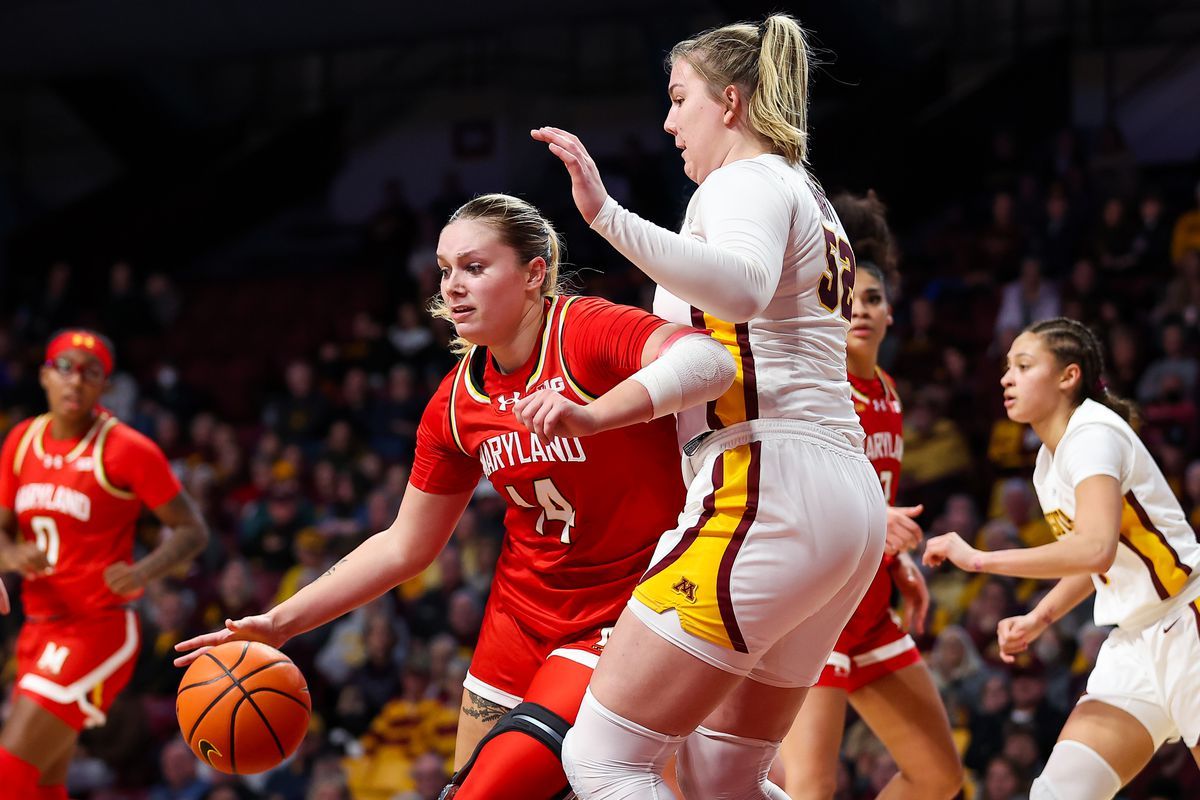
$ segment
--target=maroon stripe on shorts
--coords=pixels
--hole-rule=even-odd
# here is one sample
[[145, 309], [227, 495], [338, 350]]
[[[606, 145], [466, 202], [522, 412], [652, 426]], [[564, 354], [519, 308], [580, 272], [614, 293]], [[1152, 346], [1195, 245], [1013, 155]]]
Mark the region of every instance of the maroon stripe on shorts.
[[703, 509], [695, 525], [687, 530], [673, 549], [660, 561], [650, 567], [640, 580], [639, 584], [644, 583], [667, 568], [680, 558], [696, 539], [703, 528], [709, 521], [715, 513], [715, 494], [722, 488], [724, 478], [723, 469], [724, 453], [720, 453], [714, 461], [711, 479], [713, 489], [705, 498], [703, 502]]
[[758, 419], [759, 410], [754, 359], [751, 345], [748, 323], [742, 323], [735, 326], [737, 340], [742, 366], [743, 389], [746, 420]]
[[734, 649], [738, 652], [747, 653], [748, 649], [736, 619], [730, 591], [731, 572], [737, 555], [756, 516], [759, 499], [761, 456], [761, 441], [750, 442], [750, 459], [747, 470], [747, 498], [743, 515], [723, 555], [717, 578], [717, 591], [718, 605], [727, 634]]

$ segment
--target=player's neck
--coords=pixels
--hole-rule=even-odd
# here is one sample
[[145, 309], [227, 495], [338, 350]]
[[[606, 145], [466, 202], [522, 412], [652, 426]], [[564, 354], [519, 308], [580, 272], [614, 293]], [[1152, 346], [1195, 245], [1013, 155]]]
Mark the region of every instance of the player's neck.
[[1053, 455], [1065, 432], [1075, 408], [1070, 406], [1066, 406], [1057, 410], [1046, 418], [1035, 423], [1031, 423], [1032, 428], [1042, 442]]
[[522, 316], [516, 334], [505, 343], [489, 346], [489, 352], [502, 373], [509, 374], [519, 369], [527, 362], [537, 343], [541, 329], [544, 307], [542, 301], [530, 306]]
[[847, 370], [850, 375], [862, 380], [871, 380], [876, 376], [877, 362], [877, 353], [858, 353], [847, 348]]
[[58, 440], [72, 440], [81, 438], [94, 424], [95, 414], [94, 412], [75, 420], [65, 419], [58, 416], [52, 416], [49, 431], [52, 438]]

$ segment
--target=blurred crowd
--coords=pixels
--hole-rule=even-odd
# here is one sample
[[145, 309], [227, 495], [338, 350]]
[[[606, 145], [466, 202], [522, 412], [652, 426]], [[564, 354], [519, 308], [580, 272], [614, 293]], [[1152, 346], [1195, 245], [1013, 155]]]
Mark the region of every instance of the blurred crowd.
[[[428, 398], [450, 366], [449, 330], [426, 315], [423, 301], [436, 291], [434, 247], [440, 222], [474, 190], [451, 177], [429, 208], [413, 209], [399, 183], [388, 183], [379, 209], [366, 226], [352, 279], [367, 287], [352, 304], [323, 296], [324, 319], [304, 319], [305, 332], [274, 338], [242, 333], [236, 318], [204, 330], [185, 322], [204, 289], [120, 260], [110, 267], [106, 291], [85, 291], [70, 264], [54, 264], [0, 321], [0, 432], [44, 407], [36, 373], [46, 335], [65, 324], [94, 324], [116, 340], [119, 367], [104, 403], [159, 443], [214, 530], [210, 547], [189, 569], [151, 586], [140, 601], [145, 641], [136, 677], [111, 712], [107, 728], [86, 733], [68, 780], [72, 798], [148, 800], [434, 800], [450, 774], [461, 691], [502, 540], [503, 501], [483, 483], [444, 552], [427, 571], [366, 607], [286, 645], [308, 679], [315, 709], [309, 735], [295, 757], [267, 775], [235, 780], [203, 768], [179, 737], [173, 696], [182, 673], [172, 665], [174, 642], [284, 600], [393, 518], [406, 487], [417, 425]], [[1005, 419], [998, 385], [1004, 353], [1017, 331], [1039, 319], [1064, 314], [1091, 323], [1107, 345], [1109, 389], [1140, 402], [1143, 436], [1195, 523], [1200, 525], [1200, 459], [1196, 459], [1197, 335], [1200, 331], [1200, 189], [1187, 174], [1143, 174], [1114, 131], [1063, 131], [1039, 143], [997, 134], [976, 188], [898, 230], [902, 258], [894, 293], [896, 322], [882, 356], [906, 403], [903, 504], [924, 503], [922, 522], [930, 535], [953, 530], [986, 549], [1037, 545], [1051, 540], [1028, 478], [1039, 443], [1030, 431]], [[946, 567], [928, 575], [933, 602], [925, 630], [917, 635], [947, 705], [970, 777], [964, 796], [989, 800], [1023, 799], [1081, 690], [1106, 631], [1092, 625], [1088, 603], [1053, 627], [1017, 665], [1003, 665], [996, 652], [996, 622], [1031, 607], [1048, 583], [969, 575]], [[863, 725], [849, 725], [837, 800], [873, 798], [896, 766]], [[1200, 797], [1200, 774], [1186, 749], [1174, 743], [1121, 796], [1137, 800]], [[674, 207], [649, 176], [654, 158], [631, 145], [609, 165], [614, 188], [630, 206], [670, 223]], [[579, 275], [584, 290], [642, 303], [649, 294], [630, 269]], [[233, 365], [250, 350], [264, 354], [224, 385], [220, 363], [201, 374], [186, 354], [198, 335], [230, 346], [214, 356]], [[3, 687], [10, 689], [19, 613], [5, 619]], [[139, 533], [139, 548], [150, 548], [163, 532], [149, 519]], [[237, 280], [226, 278], [208, 294], [239, 295]], [[290, 283], [328, 286], [300, 275]], [[899, 210], [904, 197], [882, 197]]]

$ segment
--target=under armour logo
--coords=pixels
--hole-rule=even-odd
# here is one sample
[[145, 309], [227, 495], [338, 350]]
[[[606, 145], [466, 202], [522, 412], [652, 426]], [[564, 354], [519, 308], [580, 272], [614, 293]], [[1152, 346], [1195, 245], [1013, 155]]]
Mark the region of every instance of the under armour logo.
[[521, 392], [514, 392], [509, 398], [503, 395], [497, 396], [497, 402], [499, 406], [499, 411], [502, 413], [507, 411], [509, 406], [514, 405], [521, 397]]
[[61, 673], [65, 661], [69, 655], [69, 648], [65, 647], [61, 647], [52, 642], [48, 642], [45, 648], [37, 663], [37, 667], [40, 671], [47, 672], [57, 675]]
[[671, 586], [672, 590], [684, 596], [689, 602], [694, 604], [696, 600], [697, 585], [686, 578], [681, 576], [680, 580]]

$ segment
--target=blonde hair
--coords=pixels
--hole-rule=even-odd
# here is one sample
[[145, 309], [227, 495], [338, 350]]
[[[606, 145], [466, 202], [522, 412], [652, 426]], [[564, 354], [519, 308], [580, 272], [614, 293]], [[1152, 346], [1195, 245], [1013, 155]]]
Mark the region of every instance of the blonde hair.
[[788, 15], [774, 13], [759, 25], [739, 23], [705, 31], [674, 46], [668, 57], [668, 69], [682, 57], [707, 83], [712, 94], [720, 101], [726, 86], [735, 85], [747, 98], [747, 121], [752, 131], [769, 141], [774, 151], [793, 164], [807, 163], [807, 115], [809, 72], [809, 48], [805, 31], [795, 19]]
[[[535, 206], [519, 198], [504, 194], [494, 193], [477, 196], [457, 209], [446, 222], [446, 226], [461, 220], [474, 220], [487, 225], [497, 232], [503, 244], [512, 249], [522, 264], [527, 264], [540, 256], [546, 262], [546, 273], [540, 292], [542, 297], [554, 297], [562, 292], [565, 280], [560, 274], [562, 246], [558, 233]], [[439, 292], [429, 301], [428, 311], [436, 318], [452, 322], [447, 305]], [[457, 335], [451, 342], [450, 349], [456, 355], [464, 355], [471, 347], [473, 343]]]

